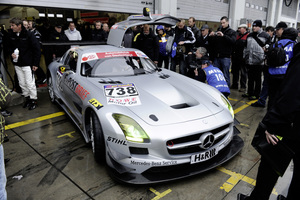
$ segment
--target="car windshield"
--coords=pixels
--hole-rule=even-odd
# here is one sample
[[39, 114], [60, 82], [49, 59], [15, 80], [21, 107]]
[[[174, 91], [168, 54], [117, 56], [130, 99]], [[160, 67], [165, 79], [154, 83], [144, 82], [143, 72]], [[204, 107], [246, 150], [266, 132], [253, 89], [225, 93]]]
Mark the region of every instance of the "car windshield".
[[99, 77], [122, 76], [130, 76], [155, 72], [157, 69], [156, 65], [149, 59], [148, 58], [128, 56], [123, 56], [121, 57], [116, 57], [104, 58], [92, 60], [90, 60], [81, 64], [82, 71], [82, 75], [86, 76], [95, 77]]

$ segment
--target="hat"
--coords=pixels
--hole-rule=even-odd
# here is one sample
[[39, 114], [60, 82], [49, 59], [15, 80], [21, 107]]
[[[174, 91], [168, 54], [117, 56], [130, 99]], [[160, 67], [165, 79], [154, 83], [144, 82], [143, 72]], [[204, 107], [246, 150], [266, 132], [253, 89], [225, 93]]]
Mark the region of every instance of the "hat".
[[282, 34], [281, 39], [289, 39], [295, 41], [298, 36], [298, 30], [297, 30], [294, 28], [290, 27], [285, 29], [284, 30]]
[[255, 20], [252, 25], [253, 26], [263, 27], [262, 26], [262, 21], [260, 20]]
[[163, 26], [162, 25], [158, 25], [160, 26], [157, 26], [156, 30], [164, 30]]
[[58, 23], [57, 24], [56, 22], [55, 27], [60, 28], [62, 28], [62, 25]]
[[287, 28], [287, 24], [284, 22], [280, 22], [276, 25], [275, 29], [278, 29], [283, 28], [283, 29]]
[[210, 63], [209, 57], [205, 55], [206, 56], [201, 57], [200, 61], [202, 65], [203, 64]]
[[241, 24], [237, 27], [240, 28], [246, 28], [249, 27], [245, 24]]
[[209, 26], [207, 24], [203, 24], [205, 25], [202, 25], [201, 30], [209, 29]]

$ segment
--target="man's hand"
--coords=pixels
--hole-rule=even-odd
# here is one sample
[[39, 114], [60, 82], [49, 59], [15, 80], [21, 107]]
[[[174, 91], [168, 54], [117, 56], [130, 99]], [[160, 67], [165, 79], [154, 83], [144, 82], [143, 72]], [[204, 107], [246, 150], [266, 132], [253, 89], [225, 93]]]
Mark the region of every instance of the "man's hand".
[[15, 53], [12, 53], [12, 58], [15, 59], [17, 57]]
[[265, 131], [266, 137], [266, 138], [269, 144], [273, 143], [271, 144], [276, 145], [279, 139], [275, 136], [276, 135], [270, 134], [267, 130]]
[[33, 66], [32, 69], [34, 71], [35, 71], [39, 68], [37, 66]]
[[180, 45], [184, 45], [184, 41], [181, 41], [177, 44]]

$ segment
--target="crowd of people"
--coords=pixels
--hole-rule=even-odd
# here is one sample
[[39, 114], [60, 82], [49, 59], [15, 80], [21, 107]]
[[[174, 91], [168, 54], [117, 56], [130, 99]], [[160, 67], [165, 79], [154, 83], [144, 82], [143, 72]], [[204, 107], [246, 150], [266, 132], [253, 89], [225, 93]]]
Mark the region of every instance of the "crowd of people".
[[[289, 70], [289, 66], [294, 53], [298, 35], [296, 28], [288, 27], [286, 23], [280, 21], [275, 27], [267, 26], [264, 32], [261, 20], [255, 20], [252, 25], [252, 29], [245, 24], [239, 24], [237, 32], [229, 26], [229, 18], [225, 16], [220, 19], [220, 27], [214, 32], [206, 23], [199, 29], [195, 24], [195, 17], [189, 17], [187, 26], [185, 20], [180, 20], [175, 28], [165, 25], [158, 25], [155, 31], [148, 25], [138, 26], [128, 30], [125, 34], [123, 46], [136, 48], [142, 50], [159, 68], [164, 67], [176, 72], [178, 66], [178, 73], [208, 84], [216, 88], [227, 98], [230, 94], [230, 90], [239, 90], [244, 98], [257, 101], [251, 105], [255, 107], [265, 107], [268, 98], [268, 112], [263, 121], [267, 127], [266, 136], [274, 145], [278, 141], [272, 137], [275, 133], [279, 135], [273, 127], [277, 126], [270, 119], [279, 121], [292, 112], [294, 118], [286, 122], [286, 126], [297, 123], [299, 108], [295, 107], [295, 111], [289, 109], [283, 110], [278, 106], [292, 100], [293, 105], [299, 105], [293, 101], [298, 98], [286, 100], [285, 96], [279, 100], [278, 94], [294, 97], [291, 90], [285, 87], [289, 93], [282, 92], [283, 84], [292, 86], [285, 77], [289, 71], [290, 80], [295, 81], [292, 71], [299, 72], [295, 69]], [[58, 23], [53, 26], [46, 22], [41, 26], [37, 26], [34, 21], [30, 21], [14, 18], [10, 20], [11, 27], [7, 33], [2, 29], [4, 51], [10, 57], [15, 69], [16, 74], [15, 78], [16, 84], [20, 86], [19, 91], [25, 99], [23, 107], [33, 111], [37, 106], [37, 83], [46, 83], [46, 73], [40, 68], [41, 51], [44, 55], [47, 67], [54, 59], [61, 57], [69, 46], [54, 46], [47, 48], [43, 47], [43, 43], [48, 42], [59, 43], [71, 41], [89, 41], [106, 42], [109, 34], [109, 25], [97, 20], [94, 24], [94, 29], [87, 31], [77, 30], [75, 22], [69, 22], [67, 28], [63, 31], [63, 25]], [[238, 199], [268, 199], [271, 191], [260, 188], [267, 185], [272, 189], [278, 177], [273, 173], [264, 173], [269, 170], [268, 165], [262, 158], [257, 180], [257, 185], [249, 198], [245, 195], [239, 194]], [[265, 61], [271, 49], [276, 45], [284, 46], [287, 60], [283, 65], [270, 65]], [[292, 182], [288, 199], [294, 199], [294, 185], [298, 185], [299, 179], [295, 174]], [[0, 161], [3, 155], [2, 150], [3, 135], [0, 134]], [[294, 173], [298, 168], [298, 162], [295, 162]], [[293, 127], [297, 132], [297, 126]]]

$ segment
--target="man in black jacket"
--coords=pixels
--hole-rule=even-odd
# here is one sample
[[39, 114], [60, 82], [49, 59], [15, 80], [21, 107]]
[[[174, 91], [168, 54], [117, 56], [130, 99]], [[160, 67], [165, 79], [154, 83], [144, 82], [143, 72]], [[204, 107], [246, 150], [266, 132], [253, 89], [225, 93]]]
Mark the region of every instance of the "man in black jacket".
[[[293, 177], [290, 184], [287, 197], [286, 199], [281, 194], [279, 199], [285, 199], [294, 200], [299, 199], [299, 194], [300, 176], [299, 172], [300, 162], [300, 150], [299, 146], [300, 140], [300, 85], [299, 81], [300, 71], [299, 65], [300, 61], [300, 45], [298, 42], [295, 46], [293, 51], [294, 55], [287, 70], [286, 75], [278, 91], [276, 101], [272, 108], [267, 113], [261, 122], [265, 125], [266, 130], [265, 132], [267, 141], [271, 144], [276, 145], [278, 141], [276, 135], [281, 136], [295, 153], [293, 160], [294, 164], [293, 171]], [[278, 175], [272, 168], [266, 159], [262, 156], [257, 176], [256, 184], [255, 188], [249, 197], [242, 194], [238, 194], [238, 200], [245, 200], [260, 199], [265, 200], [269, 199], [270, 194], [278, 179]]]
[[104, 42], [105, 40], [106, 35], [105, 34], [102, 28], [102, 25], [100, 21], [96, 21], [95, 24], [95, 28], [96, 29], [92, 30], [91, 35], [91, 39], [94, 41]]
[[194, 34], [194, 36], [196, 40], [196, 42], [194, 44], [195, 47], [200, 47], [196, 45], [198, 44], [197, 42], [201, 35], [201, 31], [199, 29], [196, 25], [195, 23], [195, 19], [194, 17], [190, 17], [188, 21], [189, 26]]
[[[62, 32], [62, 25], [58, 23], [55, 26], [55, 30], [51, 32], [51, 33], [49, 37], [49, 41], [52, 42], [59, 43], [68, 42], [69, 40], [67, 36], [65, 34], [63, 30]], [[52, 59], [56, 59], [63, 56], [64, 54], [70, 46], [68, 45], [55, 45], [50, 47], [50, 53], [52, 57]]]
[[235, 44], [234, 45], [232, 55], [232, 61], [231, 72], [233, 76], [232, 82], [231, 89], [238, 89], [239, 84], [240, 82], [240, 90], [241, 92], [245, 92], [246, 88], [247, 78], [247, 73], [245, 63], [245, 61], [243, 57], [243, 52], [246, 45], [246, 40], [248, 35], [247, 26], [246, 24], [242, 24], [238, 26], [238, 32]]
[[[16, 73], [18, 77], [19, 83], [22, 90], [22, 94], [26, 99], [25, 103], [23, 107], [28, 107], [29, 111], [35, 109], [37, 105], [37, 92], [36, 88], [34, 75], [33, 73], [37, 70], [40, 60], [41, 53], [40, 46], [38, 41], [32, 32], [28, 31], [24, 28], [22, 24], [22, 20], [13, 17], [10, 21], [12, 32], [9, 33], [9, 52], [12, 57], [15, 68]], [[17, 55], [15, 49], [18, 49], [19, 53]]]
[[231, 62], [230, 58], [231, 56], [233, 46], [236, 40], [236, 32], [232, 29], [231, 29], [229, 25], [229, 21], [227, 17], [223, 16], [220, 21], [222, 25], [218, 28], [217, 32], [212, 31], [209, 35], [209, 44], [214, 48], [213, 50], [216, 56], [213, 61], [214, 66], [220, 68], [223, 73], [225, 78], [229, 88], [230, 86], [230, 73], [229, 73]]
[[154, 63], [158, 64], [159, 54], [159, 42], [158, 38], [153, 32], [150, 28], [148, 24], [145, 24], [143, 28], [141, 33], [139, 33], [135, 36], [133, 44], [134, 48], [136, 48], [140, 50], [146, 54]]
[[184, 19], [179, 22], [175, 28], [175, 36], [174, 41], [177, 45], [176, 51], [176, 55], [175, 57], [171, 59], [171, 69], [172, 71], [176, 71], [176, 66], [178, 62], [179, 64], [179, 70], [180, 74], [186, 75], [187, 71], [185, 59], [188, 53], [191, 52], [193, 45], [194, 44], [196, 40], [192, 31], [191, 28], [186, 26], [185, 24], [185, 20]]

